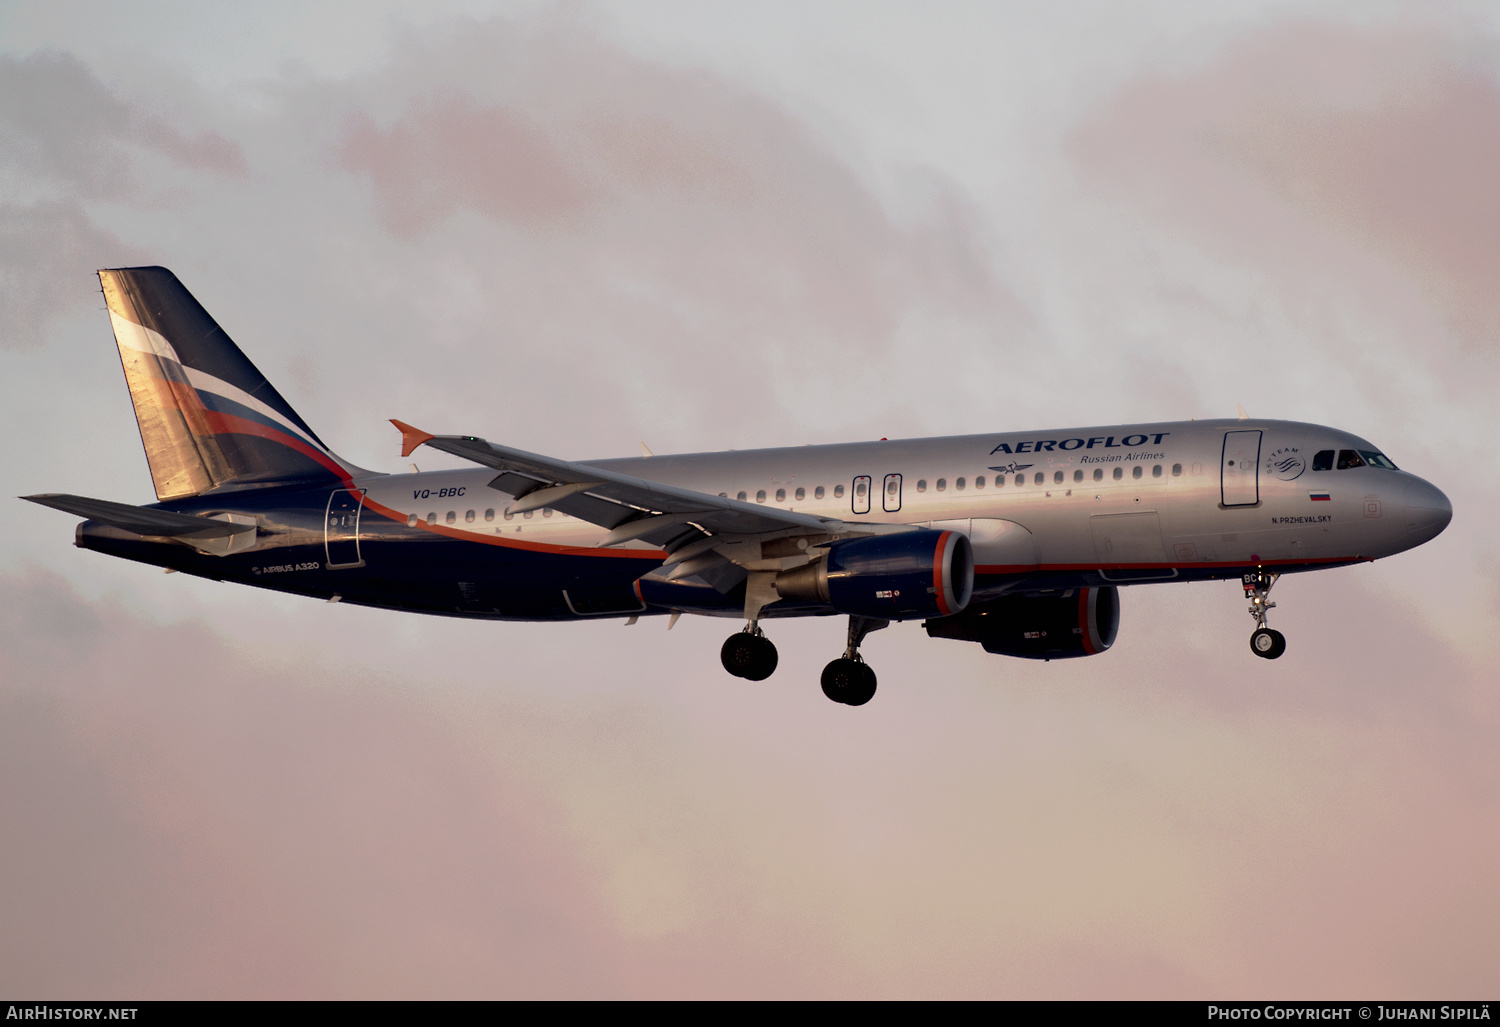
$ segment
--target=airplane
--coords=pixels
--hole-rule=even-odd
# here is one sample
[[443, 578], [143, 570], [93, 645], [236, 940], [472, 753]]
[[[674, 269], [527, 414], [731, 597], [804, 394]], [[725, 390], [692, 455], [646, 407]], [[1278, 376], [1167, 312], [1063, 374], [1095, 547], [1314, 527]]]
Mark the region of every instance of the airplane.
[[1269, 593], [1279, 576], [1376, 560], [1421, 545], [1444, 531], [1453, 513], [1447, 496], [1356, 435], [1313, 424], [1245, 417], [724, 452], [570, 462], [465, 435], [435, 435], [398, 420], [403, 459], [422, 446], [465, 459], [474, 469], [385, 474], [357, 467], [333, 454], [168, 269], [139, 266], [98, 272], [159, 503], [139, 506], [58, 493], [21, 497], [86, 519], [76, 529], [77, 546], [179, 572], [338, 602], [466, 618], [539, 621], [697, 614], [744, 620], [720, 650], [725, 670], [751, 682], [770, 677], [779, 660], [762, 622], [793, 616], [847, 616], [845, 651], [822, 671], [821, 688], [836, 703], [861, 706], [876, 694], [876, 675], [859, 652], [866, 635], [895, 621], [920, 620], [931, 637], [978, 642], [987, 653], [1046, 660], [1096, 655], [1111, 649], [1119, 629], [1122, 586], [1237, 578], [1256, 624], [1249, 643], [1255, 656], [1275, 660], [1287, 647], [1283, 634], [1268, 627]]

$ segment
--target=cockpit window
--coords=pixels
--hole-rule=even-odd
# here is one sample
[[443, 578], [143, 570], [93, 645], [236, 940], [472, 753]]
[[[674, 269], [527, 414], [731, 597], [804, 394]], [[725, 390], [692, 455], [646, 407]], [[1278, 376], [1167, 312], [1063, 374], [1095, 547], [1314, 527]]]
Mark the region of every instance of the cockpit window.
[[1365, 461], [1361, 458], [1357, 452], [1353, 450], [1341, 450], [1338, 455], [1337, 464], [1337, 469], [1347, 469], [1360, 467], [1365, 465]]
[[1359, 453], [1369, 465], [1386, 469], [1397, 470], [1396, 465], [1385, 456], [1377, 451], [1368, 451], [1360, 450]]
[[1325, 450], [1317, 453], [1314, 458], [1312, 465], [1312, 471], [1325, 471], [1333, 468], [1335, 451], [1331, 450]]

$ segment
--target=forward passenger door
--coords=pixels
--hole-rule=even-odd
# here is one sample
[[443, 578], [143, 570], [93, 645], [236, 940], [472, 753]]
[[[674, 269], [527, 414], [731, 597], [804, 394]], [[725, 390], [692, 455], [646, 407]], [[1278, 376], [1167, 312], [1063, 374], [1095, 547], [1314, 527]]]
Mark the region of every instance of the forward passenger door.
[[1258, 488], [1258, 469], [1262, 430], [1240, 430], [1227, 432], [1224, 438], [1221, 462], [1221, 499], [1223, 507], [1253, 506], [1259, 503]]

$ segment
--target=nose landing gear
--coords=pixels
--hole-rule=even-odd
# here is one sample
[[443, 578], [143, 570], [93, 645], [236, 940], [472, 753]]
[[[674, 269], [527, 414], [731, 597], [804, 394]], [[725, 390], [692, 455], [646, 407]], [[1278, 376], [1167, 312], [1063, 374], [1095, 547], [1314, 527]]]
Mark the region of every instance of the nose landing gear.
[[870, 632], [888, 626], [889, 620], [851, 616], [848, 632], [848, 643], [844, 656], [829, 663], [822, 672], [821, 683], [824, 694], [833, 701], [852, 706], [859, 706], [869, 702], [876, 692], [877, 680], [874, 671], [865, 663], [858, 650], [865, 636]]
[[1265, 659], [1276, 659], [1285, 652], [1286, 642], [1282, 633], [1266, 626], [1268, 610], [1278, 605], [1268, 599], [1269, 592], [1280, 575], [1258, 571], [1243, 575], [1242, 582], [1246, 597], [1251, 603], [1247, 611], [1256, 619], [1257, 627], [1250, 637], [1250, 646], [1255, 655]]

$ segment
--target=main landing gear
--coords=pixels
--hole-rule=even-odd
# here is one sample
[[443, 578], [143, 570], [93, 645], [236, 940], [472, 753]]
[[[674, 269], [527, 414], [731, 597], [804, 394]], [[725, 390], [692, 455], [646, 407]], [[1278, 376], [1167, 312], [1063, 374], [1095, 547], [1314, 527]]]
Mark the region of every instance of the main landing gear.
[[868, 633], [888, 626], [888, 620], [851, 616], [848, 632], [848, 643], [844, 656], [829, 663], [822, 672], [821, 683], [824, 694], [833, 701], [852, 706], [862, 706], [873, 698], [877, 687], [876, 675], [858, 652], [859, 646]]
[[1268, 610], [1278, 605], [1268, 600], [1269, 592], [1280, 574], [1269, 574], [1259, 571], [1243, 575], [1242, 582], [1246, 599], [1250, 600], [1248, 611], [1256, 620], [1257, 626], [1250, 639], [1250, 647], [1257, 656], [1266, 659], [1276, 659], [1285, 652], [1286, 642], [1283, 634], [1266, 626]]
[[729, 637], [721, 647], [721, 660], [725, 669], [732, 675], [754, 681], [764, 680], [774, 672], [778, 664], [778, 654], [775, 646], [756, 625], [748, 625], [745, 630]]
[[721, 649], [721, 660], [725, 669], [732, 675], [754, 681], [764, 680], [774, 672], [778, 663], [778, 655], [775, 647], [759, 628], [760, 611], [780, 597], [774, 589], [774, 573], [754, 572], [748, 576], [746, 583], [745, 628], [725, 641]]
[[[852, 706], [859, 706], [869, 702], [876, 692], [876, 675], [859, 653], [859, 647], [868, 633], [888, 626], [889, 620], [851, 616], [848, 631], [848, 641], [844, 656], [829, 663], [822, 672], [821, 683], [824, 694], [833, 701]], [[732, 675], [752, 681], [764, 680], [774, 672], [779, 661], [776, 647], [763, 633], [756, 622], [749, 622], [743, 631], [730, 636], [721, 647], [721, 660], [725, 669]]]

